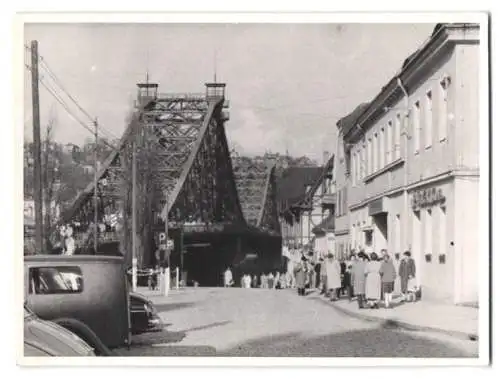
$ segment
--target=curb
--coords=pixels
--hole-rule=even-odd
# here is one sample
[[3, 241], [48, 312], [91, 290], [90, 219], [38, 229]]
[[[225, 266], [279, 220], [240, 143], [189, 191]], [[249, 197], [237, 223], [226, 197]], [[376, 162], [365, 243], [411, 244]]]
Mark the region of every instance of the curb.
[[327, 302], [321, 298], [313, 298], [328, 304], [336, 310], [348, 316], [366, 321], [380, 323], [383, 328], [400, 328], [405, 330], [414, 331], [434, 332], [435, 333], [444, 334], [459, 339], [463, 339], [473, 341], [478, 341], [478, 336], [477, 334], [458, 331], [448, 330], [440, 328], [417, 325], [399, 320], [396, 318], [386, 318], [377, 316], [362, 314], [361, 313], [349, 310], [332, 302]]

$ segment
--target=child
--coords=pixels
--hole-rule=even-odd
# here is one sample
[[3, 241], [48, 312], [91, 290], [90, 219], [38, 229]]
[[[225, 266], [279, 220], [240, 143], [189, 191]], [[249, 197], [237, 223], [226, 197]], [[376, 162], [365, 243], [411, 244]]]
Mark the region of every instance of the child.
[[421, 289], [417, 284], [417, 283], [414, 277], [408, 281], [407, 300], [407, 301], [412, 302], [414, 302], [421, 299]]

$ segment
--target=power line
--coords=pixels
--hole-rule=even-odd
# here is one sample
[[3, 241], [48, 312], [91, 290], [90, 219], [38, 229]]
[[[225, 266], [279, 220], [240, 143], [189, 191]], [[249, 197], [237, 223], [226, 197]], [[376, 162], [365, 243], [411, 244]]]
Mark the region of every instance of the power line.
[[[65, 88], [61, 81], [54, 72], [49, 66], [45, 58], [40, 55], [40, 60], [42, 64], [41, 66], [43, 70], [48, 73], [51, 78], [55, 83], [78, 108], [93, 124], [96, 119], [91, 116]], [[100, 126], [101, 131], [108, 136], [108, 138], [117, 139], [119, 138], [101, 125]], [[29, 46], [25, 45], [26, 50], [32, 49]]]
[[[64, 109], [69, 115], [83, 127], [88, 131], [94, 134], [95, 132], [84, 122], [77, 116], [73, 112], [64, 101], [56, 92], [55, 90], [48, 85], [40, 77], [39, 80], [40, 83], [54, 98]], [[102, 138], [101, 140], [103, 143], [112, 149], [116, 151], [116, 147], [112, 145]], [[31, 72], [31, 67], [26, 64], [26, 68]]]

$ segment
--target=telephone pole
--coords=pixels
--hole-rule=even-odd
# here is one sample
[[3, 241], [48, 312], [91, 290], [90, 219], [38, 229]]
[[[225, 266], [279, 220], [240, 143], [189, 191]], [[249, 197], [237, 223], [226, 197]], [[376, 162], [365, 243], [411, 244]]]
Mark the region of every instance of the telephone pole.
[[94, 154], [94, 224], [95, 228], [94, 239], [94, 254], [98, 255], [97, 254], [98, 244], [98, 172], [97, 174], [98, 168], [98, 158], [97, 154], [98, 142], [98, 123], [96, 118], [94, 122], [94, 135], [95, 139]]
[[137, 290], [137, 219], [137, 207], [136, 203], [137, 189], [136, 190], [137, 182], [136, 174], [137, 168], [136, 156], [137, 142], [137, 130], [133, 139], [132, 148], [132, 288], [134, 292]]
[[41, 161], [41, 148], [40, 125], [39, 85], [38, 64], [39, 57], [38, 54], [38, 41], [34, 40], [31, 43], [32, 91], [33, 126], [34, 156], [34, 192], [35, 214], [35, 227], [36, 253], [43, 254], [44, 250], [43, 241], [44, 243], [43, 228], [43, 213], [42, 209], [43, 205]]

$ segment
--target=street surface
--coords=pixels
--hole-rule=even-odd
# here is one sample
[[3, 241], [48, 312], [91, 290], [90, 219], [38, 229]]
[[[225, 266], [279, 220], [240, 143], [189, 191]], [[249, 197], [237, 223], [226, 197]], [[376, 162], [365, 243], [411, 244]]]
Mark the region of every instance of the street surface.
[[189, 288], [171, 292], [168, 298], [157, 295], [150, 296], [166, 325], [165, 331], [134, 337], [134, 344], [130, 350], [122, 349], [114, 351], [119, 355], [135, 356], [236, 356], [285, 357], [289, 356], [334, 357], [477, 357], [478, 351], [477, 342], [457, 339], [436, 334], [390, 329], [379, 324], [355, 319], [340, 313], [314, 293], [299, 298], [293, 290], [245, 289], [237, 288]]

